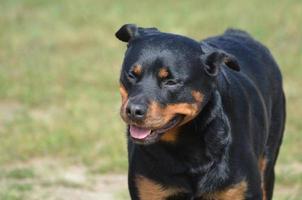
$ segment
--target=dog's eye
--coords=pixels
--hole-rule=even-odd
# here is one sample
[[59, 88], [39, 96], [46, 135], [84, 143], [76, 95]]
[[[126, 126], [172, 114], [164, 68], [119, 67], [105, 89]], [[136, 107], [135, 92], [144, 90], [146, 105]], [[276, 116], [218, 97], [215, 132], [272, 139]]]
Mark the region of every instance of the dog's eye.
[[168, 86], [172, 86], [177, 84], [178, 83], [174, 80], [168, 80], [164, 81], [164, 84]]
[[164, 87], [175, 88], [180, 86], [181, 84], [181, 82], [173, 79], [166, 79], [168, 80], [164, 80], [162, 83], [162, 84]]
[[136, 80], [137, 78], [137, 76], [132, 72], [134, 71], [129, 71], [131, 72], [127, 73], [127, 77], [131, 80]]

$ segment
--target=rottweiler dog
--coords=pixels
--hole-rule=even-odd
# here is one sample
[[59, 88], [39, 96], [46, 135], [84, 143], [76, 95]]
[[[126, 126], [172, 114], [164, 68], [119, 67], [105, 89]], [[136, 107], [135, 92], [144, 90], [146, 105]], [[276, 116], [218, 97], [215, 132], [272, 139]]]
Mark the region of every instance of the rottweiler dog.
[[234, 29], [228, 29], [221, 35], [208, 38], [199, 42], [184, 36], [162, 32], [155, 28], [142, 28], [132, 24], [125, 24], [115, 34], [118, 39], [128, 44], [120, 75], [120, 90], [122, 101], [120, 113], [127, 126], [128, 153], [129, 165], [128, 179], [130, 195], [133, 200], [239, 200], [247, 199], [252, 200], [267, 200], [272, 199], [275, 178], [274, 169], [282, 139], [285, 123], [285, 98], [283, 90], [281, 73], [274, 59], [268, 49], [254, 39], [246, 32]]

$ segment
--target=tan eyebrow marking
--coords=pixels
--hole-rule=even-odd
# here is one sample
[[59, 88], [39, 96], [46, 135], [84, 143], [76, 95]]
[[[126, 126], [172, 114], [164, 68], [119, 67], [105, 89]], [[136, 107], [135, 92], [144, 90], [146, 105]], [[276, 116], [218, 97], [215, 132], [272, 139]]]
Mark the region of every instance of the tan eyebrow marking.
[[158, 75], [160, 78], [167, 78], [169, 74], [168, 70], [165, 68], [160, 68]]
[[141, 75], [142, 71], [142, 66], [140, 65], [135, 65], [132, 70], [133, 73], [138, 76]]

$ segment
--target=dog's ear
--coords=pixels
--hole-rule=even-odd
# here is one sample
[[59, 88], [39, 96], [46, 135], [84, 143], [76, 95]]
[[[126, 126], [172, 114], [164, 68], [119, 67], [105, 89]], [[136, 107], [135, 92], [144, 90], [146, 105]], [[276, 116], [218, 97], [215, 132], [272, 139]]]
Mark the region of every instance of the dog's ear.
[[115, 34], [116, 37], [120, 40], [124, 42], [128, 42], [135, 37], [138, 36], [138, 27], [134, 24], [126, 24], [122, 26]]
[[203, 55], [202, 58], [204, 65], [205, 65], [204, 68], [208, 75], [215, 76], [217, 75], [219, 71], [221, 66], [224, 64], [230, 68], [231, 69], [236, 71], [240, 71], [240, 67], [237, 60], [234, 56], [227, 53], [223, 51], [219, 50], [217, 50]]
[[206, 45], [207, 46], [202, 46], [203, 56], [202, 54], [201, 59], [204, 65], [204, 68], [207, 74], [211, 76], [215, 76], [217, 75], [219, 71], [221, 66], [224, 65], [228, 66], [231, 69], [236, 71], [240, 71], [240, 67], [238, 62], [236, 58], [232, 55], [225, 52], [225, 51], [213, 48]]
[[221, 66], [224, 65], [228, 66], [231, 69], [236, 71], [240, 71], [240, 66], [235, 56], [232, 55], [226, 52], [215, 47], [211, 46], [205, 42], [201, 42], [201, 48], [202, 54], [201, 58], [202, 62], [204, 65], [204, 69], [208, 75], [212, 76], [216, 76], [217, 75], [219, 71]]
[[137, 25], [133, 24], [124, 24], [115, 34], [115, 36], [120, 40], [124, 42], [129, 42], [130, 40], [140, 36], [146, 35], [150, 35], [159, 33], [158, 29], [154, 28], [145, 28], [137, 27]]

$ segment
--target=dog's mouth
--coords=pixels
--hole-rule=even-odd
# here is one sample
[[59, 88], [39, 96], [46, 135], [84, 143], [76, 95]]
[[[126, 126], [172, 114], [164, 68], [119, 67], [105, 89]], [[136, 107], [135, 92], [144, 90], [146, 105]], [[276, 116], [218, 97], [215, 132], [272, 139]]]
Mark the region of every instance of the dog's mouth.
[[156, 129], [141, 127], [135, 126], [137, 125], [129, 125], [129, 130], [131, 138], [134, 142], [144, 144], [148, 144], [153, 143], [159, 140], [161, 136], [162, 135], [169, 130], [175, 127], [182, 121], [183, 117], [182, 115], [178, 115], [173, 118], [166, 124], [160, 128]]

